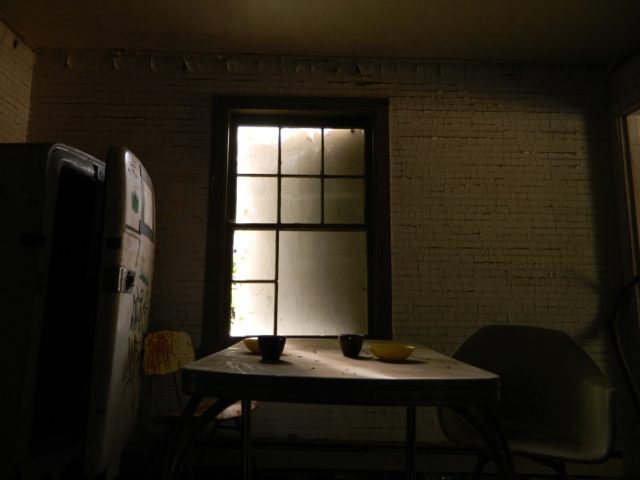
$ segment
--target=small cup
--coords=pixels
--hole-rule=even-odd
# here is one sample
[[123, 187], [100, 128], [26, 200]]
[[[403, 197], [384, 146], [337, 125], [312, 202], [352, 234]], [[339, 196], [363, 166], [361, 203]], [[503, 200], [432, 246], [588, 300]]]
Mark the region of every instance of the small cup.
[[342, 352], [344, 356], [353, 358], [358, 357], [361, 350], [364, 338], [364, 335], [360, 334], [340, 334], [339, 337], [339, 341]]
[[286, 341], [286, 336], [270, 335], [263, 335], [258, 337], [258, 342], [263, 361], [275, 361], [279, 360], [284, 348]]

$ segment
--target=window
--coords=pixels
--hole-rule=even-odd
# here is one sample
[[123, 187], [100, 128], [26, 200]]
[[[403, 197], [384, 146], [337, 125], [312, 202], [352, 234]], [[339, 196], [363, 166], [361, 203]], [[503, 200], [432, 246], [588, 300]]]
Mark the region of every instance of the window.
[[342, 332], [366, 332], [370, 337], [386, 338], [392, 332], [390, 315], [387, 106], [385, 102], [376, 100], [300, 99], [224, 97], [214, 102], [214, 152], [212, 172], [203, 345], [213, 350], [227, 345], [239, 337], [273, 333], [302, 336], [336, 335]]

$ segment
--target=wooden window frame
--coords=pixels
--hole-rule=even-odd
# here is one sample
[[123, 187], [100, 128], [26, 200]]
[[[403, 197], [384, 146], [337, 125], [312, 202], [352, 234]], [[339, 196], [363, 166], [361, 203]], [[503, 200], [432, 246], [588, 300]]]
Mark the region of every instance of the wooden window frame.
[[366, 185], [372, 190], [367, 192], [366, 218], [368, 226], [368, 338], [386, 339], [392, 337], [391, 300], [391, 261], [390, 254], [388, 101], [384, 99], [354, 98], [220, 96], [213, 99], [212, 152], [209, 180], [209, 206], [203, 313], [201, 354], [207, 354], [225, 348], [236, 340], [229, 335], [230, 276], [232, 257], [232, 239], [233, 229], [228, 228], [227, 219], [230, 194], [235, 185], [235, 178], [230, 174], [232, 142], [230, 134], [233, 125], [249, 117], [254, 125], [263, 116], [266, 122], [281, 119], [295, 122], [296, 126], [304, 126], [325, 119], [336, 125], [350, 125], [356, 120], [360, 123], [366, 122], [371, 132], [370, 161], [366, 168]]

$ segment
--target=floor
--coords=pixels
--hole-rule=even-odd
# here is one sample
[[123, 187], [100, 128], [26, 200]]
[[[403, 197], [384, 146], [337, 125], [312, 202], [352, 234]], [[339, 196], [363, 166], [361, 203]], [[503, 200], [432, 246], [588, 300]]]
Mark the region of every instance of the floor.
[[[333, 472], [329, 471], [323, 472], [297, 471], [272, 471], [270, 472], [264, 472], [255, 480], [405, 480], [405, 475], [402, 471], [393, 473], [389, 472]], [[469, 480], [470, 477], [452, 476], [441, 474], [422, 474], [417, 477], [417, 480]], [[213, 475], [200, 477], [203, 480], [207, 479], [234, 480], [238, 480], [240, 476], [225, 476]]]
[[[286, 469], [269, 469], [261, 468], [254, 472], [253, 480], [405, 480], [405, 472], [400, 471], [396, 472], [388, 471], [381, 472], [369, 471], [347, 471]], [[150, 461], [149, 457], [125, 458], [121, 466], [119, 480], [153, 480], [161, 478], [162, 458]], [[238, 468], [225, 468], [201, 466], [193, 466], [183, 473], [178, 480], [241, 480], [241, 475]], [[473, 480], [471, 475], [452, 474], [445, 472], [419, 472], [416, 480]], [[519, 475], [517, 480], [550, 480], [556, 478], [550, 471], [549, 475], [537, 476]], [[481, 476], [481, 480], [499, 480], [495, 474], [486, 474]], [[596, 480], [595, 477], [569, 477], [573, 480]]]
[[[258, 474], [253, 476], [253, 480], [405, 480], [405, 472], [374, 472], [316, 471], [284, 470], [261, 470]], [[205, 469], [194, 469], [182, 475], [180, 480], [241, 480], [240, 471], [232, 471]], [[471, 480], [471, 476], [452, 475], [444, 473], [419, 473], [416, 480]], [[118, 480], [137, 480], [154, 479], [159, 478], [158, 472], [144, 472], [122, 471]], [[519, 480], [543, 480], [542, 477], [519, 477]], [[497, 480], [495, 476], [482, 476], [482, 480]]]
[[[307, 470], [299, 466], [307, 464], [298, 462], [298, 468], [284, 469], [265, 468], [263, 463], [260, 468], [255, 468], [254, 480], [405, 480], [405, 471], [363, 471], [348, 467], [350, 461], [341, 463], [347, 467], [342, 470], [331, 470], [323, 469]], [[217, 456], [226, 460], [226, 466], [207, 464], [202, 459], [204, 446], [198, 442], [192, 446], [192, 454], [188, 463], [192, 466], [186, 470], [179, 480], [240, 480], [239, 461], [239, 442], [236, 438], [237, 445], [226, 451], [219, 445], [213, 445], [211, 451], [205, 450], [206, 457]], [[131, 450], [123, 452], [118, 480], [154, 480], [161, 477], [165, 453], [162, 448], [155, 450], [151, 456], [148, 447], [142, 451]], [[472, 480], [472, 475], [447, 472], [422, 472], [418, 473], [417, 480]], [[517, 480], [550, 480], [556, 478], [551, 470], [546, 475], [519, 475]], [[480, 480], [497, 480], [496, 474], [483, 474]], [[596, 477], [572, 476], [570, 480], [596, 480]], [[336, 454], [328, 449], [323, 455], [331, 456]], [[597, 480], [609, 480], [600, 476]]]

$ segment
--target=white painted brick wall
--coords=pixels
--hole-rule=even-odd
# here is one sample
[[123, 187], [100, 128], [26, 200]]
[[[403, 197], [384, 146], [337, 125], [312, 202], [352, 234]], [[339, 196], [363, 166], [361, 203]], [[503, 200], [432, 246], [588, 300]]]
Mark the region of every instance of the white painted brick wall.
[[[39, 54], [33, 85], [29, 141], [62, 141], [103, 158], [110, 144], [124, 144], [133, 150], [147, 166], [157, 191], [157, 253], [151, 327], [186, 329], [198, 344], [201, 323], [207, 210], [207, 175], [211, 152], [212, 95], [223, 94], [384, 97], [390, 99], [391, 214], [394, 336], [422, 343], [448, 354], [473, 330], [490, 323], [532, 324], [562, 329], [573, 335], [618, 382], [608, 342], [601, 327], [622, 282], [605, 74], [598, 69], [564, 66], [438, 63], [382, 60], [196, 56], [184, 58], [87, 53], [68, 56], [56, 52]], [[275, 405], [263, 405], [254, 420], [258, 436], [354, 439], [403, 439], [403, 412], [397, 409]], [[420, 410], [419, 438], [436, 441], [441, 437], [431, 409]], [[154, 402], [157, 410], [170, 406], [172, 392], [167, 386]]]
[[0, 22], [0, 142], [24, 142], [27, 136], [30, 102], [31, 86], [35, 56], [29, 47], [23, 44], [18, 38], [4, 23]]

